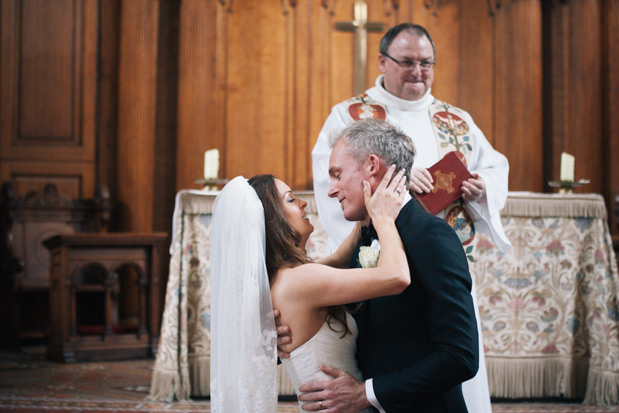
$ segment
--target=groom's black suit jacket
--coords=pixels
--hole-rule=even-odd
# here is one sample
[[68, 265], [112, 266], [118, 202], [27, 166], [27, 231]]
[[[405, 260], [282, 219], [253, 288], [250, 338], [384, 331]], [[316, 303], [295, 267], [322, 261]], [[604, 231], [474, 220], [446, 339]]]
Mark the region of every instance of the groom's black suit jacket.
[[479, 363], [477, 327], [471, 293], [471, 279], [465, 254], [457, 235], [445, 221], [426, 212], [412, 199], [402, 209], [395, 223], [404, 245], [411, 273], [411, 285], [401, 294], [364, 301], [355, 316], [359, 331], [357, 342], [357, 361], [365, 379], [372, 378], [375, 395], [386, 412], [467, 412], [461, 389], [461, 383], [473, 377], [477, 372]]

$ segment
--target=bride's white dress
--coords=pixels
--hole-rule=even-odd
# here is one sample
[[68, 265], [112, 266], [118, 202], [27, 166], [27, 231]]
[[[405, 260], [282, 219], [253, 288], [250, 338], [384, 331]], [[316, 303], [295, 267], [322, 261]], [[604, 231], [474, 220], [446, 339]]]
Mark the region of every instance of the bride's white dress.
[[[346, 371], [362, 381], [362, 376], [357, 366], [355, 358], [356, 340], [358, 332], [354, 318], [346, 312], [348, 326], [352, 333], [342, 337], [342, 324], [335, 320], [331, 320], [332, 329], [325, 320], [318, 332], [308, 341], [290, 353], [290, 358], [281, 360], [297, 395], [301, 394], [298, 389], [301, 385], [314, 380], [327, 380], [332, 378], [320, 370], [320, 364], [330, 366]], [[299, 402], [299, 408], [302, 413], [301, 405], [305, 402]], [[362, 412], [370, 412], [369, 409]]]

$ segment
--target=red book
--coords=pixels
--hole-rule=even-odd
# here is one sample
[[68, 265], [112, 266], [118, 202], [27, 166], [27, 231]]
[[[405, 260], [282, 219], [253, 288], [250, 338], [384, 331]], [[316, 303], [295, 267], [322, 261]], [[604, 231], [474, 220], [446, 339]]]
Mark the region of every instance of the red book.
[[433, 179], [433, 192], [421, 194], [416, 197], [417, 201], [425, 210], [434, 215], [442, 210], [451, 203], [459, 198], [462, 194], [461, 186], [462, 182], [473, 177], [460, 158], [460, 152], [453, 151], [448, 153], [439, 161], [428, 169]]

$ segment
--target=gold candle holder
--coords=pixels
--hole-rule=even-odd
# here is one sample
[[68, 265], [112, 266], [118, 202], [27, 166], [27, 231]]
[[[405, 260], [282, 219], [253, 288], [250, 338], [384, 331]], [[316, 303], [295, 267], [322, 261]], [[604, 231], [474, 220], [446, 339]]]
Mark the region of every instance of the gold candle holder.
[[548, 181], [549, 186], [554, 187], [559, 187], [559, 193], [566, 194], [570, 194], [574, 193], [574, 188], [582, 186], [582, 185], [590, 183], [590, 179], [581, 179], [577, 181]]
[[227, 183], [229, 181], [226, 179], [221, 179], [215, 178], [209, 179], [199, 178], [201, 179], [196, 179], [195, 178], [194, 183], [202, 185], [202, 190], [209, 191], [217, 191]]

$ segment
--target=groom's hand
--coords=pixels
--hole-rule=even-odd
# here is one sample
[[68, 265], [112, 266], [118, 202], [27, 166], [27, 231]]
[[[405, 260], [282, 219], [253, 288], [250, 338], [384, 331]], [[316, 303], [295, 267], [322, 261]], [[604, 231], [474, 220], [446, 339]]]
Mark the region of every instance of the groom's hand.
[[308, 411], [317, 411], [322, 410], [328, 413], [359, 411], [371, 405], [367, 399], [365, 389], [365, 383], [358, 380], [347, 372], [328, 366], [320, 366], [321, 370], [328, 375], [335, 378], [331, 380], [314, 381], [302, 385], [299, 390], [304, 393], [299, 396], [299, 400], [306, 402], [310, 402], [302, 406], [303, 410]]

